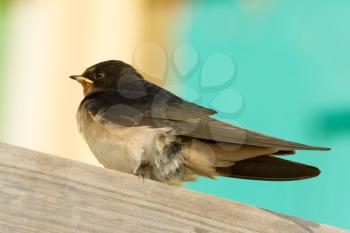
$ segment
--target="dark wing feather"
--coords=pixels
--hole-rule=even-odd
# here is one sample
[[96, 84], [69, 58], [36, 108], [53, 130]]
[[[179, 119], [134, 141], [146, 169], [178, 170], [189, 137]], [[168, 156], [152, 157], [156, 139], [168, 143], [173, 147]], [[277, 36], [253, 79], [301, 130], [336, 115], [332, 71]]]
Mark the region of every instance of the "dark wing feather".
[[152, 127], [172, 127], [178, 135], [213, 141], [268, 147], [274, 147], [286, 150], [294, 150], [298, 149], [311, 150], [326, 150], [329, 148], [314, 147], [283, 140], [251, 131], [210, 118], [216, 111], [196, 105], [196, 104], [183, 100], [170, 92], [142, 79], [124, 84], [120, 89], [93, 93], [85, 97], [80, 106], [86, 109], [93, 115], [99, 115], [106, 121], [121, 125], [132, 126], [144, 125]]
[[[119, 115], [125, 114], [129, 117], [132, 117], [137, 111], [136, 119], [139, 119], [140, 114], [144, 117], [149, 117], [182, 121], [189, 121], [194, 120], [198, 121], [199, 118], [207, 117], [217, 113], [215, 110], [200, 106], [182, 99], [168, 91], [157, 86], [143, 79], [139, 79], [132, 82], [129, 82], [116, 90], [114, 89], [92, 93], [84, 98], [79, 107], [84, 107], [90, 111], [94, 115], [98, 113], [100, 114], [103, 112], [106, 119], [118, 124]], [[130, 112], [124, 112], [119, 109], [122, 105], [134, 110]]]
[[282, 150], [328, 150], [328, 148], [310, 146], [302, 144], [284, 140], [259, 133], [238, 127], [215, 119], [209, 118], [201, 119], [201, 120], [197, 127], [193, 130], [183, 129], [179, 132], [180, 135], [184, 135], [198, 138], [217, 141], [231, 143], [251, 145], [257, 146], [278, 148]]

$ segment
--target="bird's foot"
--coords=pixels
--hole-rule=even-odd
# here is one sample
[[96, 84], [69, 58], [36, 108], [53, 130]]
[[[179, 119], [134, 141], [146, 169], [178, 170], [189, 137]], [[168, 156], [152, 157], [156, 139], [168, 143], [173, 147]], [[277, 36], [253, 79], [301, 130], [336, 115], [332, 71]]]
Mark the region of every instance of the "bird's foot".
[[136, 176], [140, 179], [141, 179], [144, 184], [145, 176], [137, 171], [132, 171], [131, 174]]

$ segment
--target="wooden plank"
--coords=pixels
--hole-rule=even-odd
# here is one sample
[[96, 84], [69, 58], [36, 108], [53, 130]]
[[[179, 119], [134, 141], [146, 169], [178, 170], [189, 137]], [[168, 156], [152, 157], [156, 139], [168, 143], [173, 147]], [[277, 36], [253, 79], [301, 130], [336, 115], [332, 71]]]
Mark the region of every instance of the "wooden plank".
[[173, 232], [185, 233], [224, 232], [292, 232], [350, 232], [344, 230], [288, 216], [195, 192], [181, 188], [173, 187], [130, 175], [89, 165], [74, 161], [5, 144], [0, 144], [0, 233], [27, 232], [63, 233], [90, 232], [106, 233], [117, 232], [131, 232], [135, 233], [154, 232], [160, 233]]

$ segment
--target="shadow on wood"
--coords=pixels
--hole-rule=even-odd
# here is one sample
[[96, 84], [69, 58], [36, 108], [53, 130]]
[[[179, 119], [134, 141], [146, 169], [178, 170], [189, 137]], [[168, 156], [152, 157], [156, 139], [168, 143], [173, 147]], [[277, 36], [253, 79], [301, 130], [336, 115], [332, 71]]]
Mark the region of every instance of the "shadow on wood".
[[172, 232], [186, 233], [227, 232], [349, 232], [343, 230], [312, 222], [229, 201], [184, 189], [169, 186], [130, 175], [85, 164], [5, 144], [0, 144], [0, 180], [1, 184], [0, 199], [0, 233], [27, 232], [64, 233], [89, 232], [107, 233], [116, 232], [157, 232], [161, 233]]

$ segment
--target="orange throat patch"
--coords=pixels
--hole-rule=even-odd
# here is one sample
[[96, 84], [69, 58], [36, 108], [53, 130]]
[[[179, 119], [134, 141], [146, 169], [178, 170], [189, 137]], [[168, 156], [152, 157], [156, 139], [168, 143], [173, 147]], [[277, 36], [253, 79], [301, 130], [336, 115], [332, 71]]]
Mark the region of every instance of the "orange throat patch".
[[84, 96], [88, 95], [90, 93], [94, 90], [94, 88], [93, 84], [88, 82], [82, 81], [81, 84], [83, 87]]

